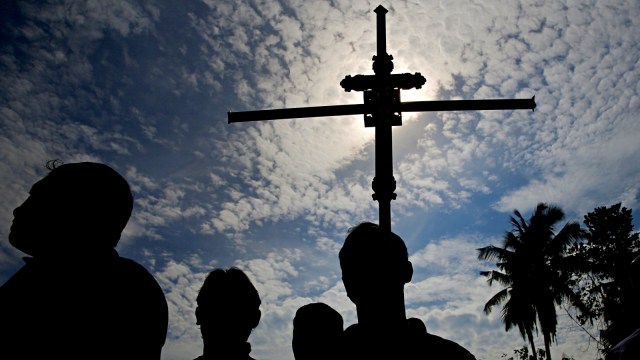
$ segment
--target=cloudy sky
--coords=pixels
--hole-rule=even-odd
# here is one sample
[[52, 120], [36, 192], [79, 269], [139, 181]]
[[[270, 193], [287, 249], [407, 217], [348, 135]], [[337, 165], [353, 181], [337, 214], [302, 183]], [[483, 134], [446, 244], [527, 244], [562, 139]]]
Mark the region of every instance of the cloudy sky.
[[[537, 111], [498, 111], [455, 113], [404, 113], [404, 126], [394, 128], [394, 167], [398, 199], [392, 203], [393, 230], [407, 242], [416, 275], [405, 290], [408, 315], [422, 318], [431, 332], [459, 342], [482, 360], [497, 359], [525, 344], [516, 331], [505, 333], [497, 312], [487, 317], [481, 309], [497, 288], [490, 288], [477, 272], [493, 267], [476, 259], [476, 247], [499, 243], [514, 208], [528, 216], [539, 201], [559, 205], [569, 220], [579, 220], [593, 208], [622, 202], [627, 208], [638, 208], [640, 182], [639, 137], [640, 80], [640, 3], [634, 0], [567, 0], [329, 1], [276, 0], [134, 1], [4, 1], [0, 7], [0, 284], [21, 266], [21, 254], [6, 241], [14, 208], [25, 199], [31, 185], [46, 174], [46, 160], [106, 162], [129, 180], [136, 198], [134, 214], [117, 249], [122, 255], [139, 261], [153, 273], [165, 291], [170, 310], [170, 326], [163, 359], [193, 359], [203, 350], [194, 314], [195, 297], [206, 273], [215, 267], [238, 266], [247, 272], [262, 296], [263, 319], [250, 338], [256, 359], [293, 359], [290, 345], [293, 315], [300, 305], [322, 300], [341, 312], [347, 325], [356, 322], [355, 310], [342, 288], [337, 253], [349, 227], [363, 221], [377, 221], [377, 203], [372, 201], [370, 184], [374, 173], [373, 129], [364, 129], [362, 115], [240, 124], [227, 124], [227, 111], [362, 103], [362, 93], [345, 93], [338, 83], [347, 75], [371, 74], [371, 58], [376, 52], [375, 14], [371, 11], [380, 4], [387, 8], [387, 51], [394, 56], [395, 72], [421, 72], [428, 80], [422, 90], [402, 91], [404, 101], [536, 97]], [[596, 345], [561, 311], [555, 358], [565, 353], [579, 359], [596, 359]]]

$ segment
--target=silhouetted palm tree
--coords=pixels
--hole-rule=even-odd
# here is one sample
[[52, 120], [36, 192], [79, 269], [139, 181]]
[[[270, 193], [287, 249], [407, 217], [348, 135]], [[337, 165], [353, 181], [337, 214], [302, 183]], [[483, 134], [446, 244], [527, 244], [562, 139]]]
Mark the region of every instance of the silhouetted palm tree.
[[505, 233], [502, 248], [490, 246], [479, 249], [478, 259], [489, 261], [497, 260], [496, 265], [501, 271], [485, 271], [480, 274], [486, 276], [490, 285], [495, 281], [505, 287], [486, 303], [484, 311], [489, 314], [493, 307], [503, 303], [502, 318], [507, 332], [513, 325], [517, 325], [523, 338], [527, 336], [535, 359], [537, 358], [533, 338], [533, 331], [537, 331], [536, 318], [544, 338], [546, 357], [551, 360], [550, 345], [555, 340], [557, 321], [556, 305], [568, 300], [581, 310], [580, 299], [568, 285], [566, 267], [569, 262], [564, 262], [565, 251], [583, 236], [578, 222], [567, 223], [558, 233], [553, 232], [555, 225], [565, 217], [561, 208], [540, 203], [528, 222], [516, 209], [510, 220], [513, 230]]
[[533, 330], [537, 331], [535, 310], [528, 296], [528, 292], [526, 288], [526, 282], [517, 280], [517, 278], [525, 272], [517, 268], [524, 263], [517, 260], [517, 253], [513, 250], [491, 246], [479, 249], [479, 258], [486, 260], [498, 260], [497, 266], [503, 272], [497, 271], [483, 271], [480, 275], [487, 276], [490, 287], [494, 281], [505, 287], [486, 302], [484, 309], [484, 313], [489, 314], [494, 306], [504, 303], [501, 313], [502, 320], [505, 325], [505, 330], [509, 331], [512, 327], [517, 326], [522, 337], [528, 341], [532, 350], [534, 360], [537, 360], [535, 349], [536, 349], [533, 337]]

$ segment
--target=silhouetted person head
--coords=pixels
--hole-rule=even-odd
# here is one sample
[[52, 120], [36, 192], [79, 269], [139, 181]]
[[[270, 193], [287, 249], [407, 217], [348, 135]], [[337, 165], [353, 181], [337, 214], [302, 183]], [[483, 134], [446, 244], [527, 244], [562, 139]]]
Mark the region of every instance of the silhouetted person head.
[[128, 183], [116, 171], [104, 164], [84, 162], [54, 166], [48, 175], [34, 184], [27, 199], [15, 210], [9, 238], [12, 245], [33, 257], [25, 257], [25, 265], [0, 287], [0, 359], [31, 359], [54, 358], [77, 359], [160, 359], [167, 331], [168, 317], [167, 304], [162, 290], [155, 279], [143, 266], [132, 260], [121, 257], [114, 248], [131, 214], [133, 201]]
[[294, 356], [296, 360], [313, 360], [336, 359], [341, 356], [342, 348], [343, 318], [335, 309], [324, 303], [310, 303], [299, 308], [297, 311], [293, 321], [293, 334], [292, 345]]
[[389, 238], [384, 236], [382, 231], [378, 225], [369, 222], [365, 222], [351, 228], [339, 253], [340, 264], [342, 272], [342, 278], [347, 294], [354, 304], [359, 307], [380, 302], [381, 304], [387, 302], [389, 297], [394, 297], [393, 302], [397, 304], [398, 298], [404, 309], [403, 286], [410, 281], [413, 273], [412, 263], [408, 260], [408, 254], [406, 246], [401, 238], [392, 232]]
[[238, 268], [232, 267], [228, 269], [215, 269], [208, 274], [197, 296], [196, 318], [201, 330], [204, 346], [202, 359], [216, 358], [235, 359], [249, 359], [250, 346], [247, 341], [252, 331], [259, 323], [261, 316], [260, 306], [261, 302], [258, 292], [246, 274]]
[[439, 359], [474, 360], [474, 356], [455, 342], [427, 333], [425, 324], [420, 319], [406, 319], [403, 286], [412, 280], [413, 270], [404, 241], [394, 233], [387, 234], [376, 224], [365, 222], [356, 226], [349, 231], [339, 255], [343, 282], [348, 296], [356, 306], [358, 323], [350, 326], [344, 332], [345, 346], [345, 358], [353, 359], [391, 358], [396, 359], [416, 359], [420, 358]]
[[98, 163], [84, 162], [54, 166], [47, 176], [33, 185], [27, 200], [14, 210], [14, 218], [9, 237], [10, 243], [16, 248], [32, 256], [36, 256], [53, 252], [62, 253], [113, 249], [119, 241], [121, 233], [128, 221], [133, 207], [133, 198], [127, 181], [109, 166]]

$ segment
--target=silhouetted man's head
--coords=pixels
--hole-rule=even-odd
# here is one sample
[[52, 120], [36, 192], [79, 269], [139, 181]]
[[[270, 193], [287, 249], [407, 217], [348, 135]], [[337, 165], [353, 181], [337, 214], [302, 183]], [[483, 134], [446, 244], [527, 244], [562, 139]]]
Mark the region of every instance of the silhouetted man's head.
[[109, 166], [97, 163], [84, 162], [78, 163], [64, 164], [53, 168], [47, 176], [33, 185], [28, 199], [14, 211], [14, 218], [9, 237], [10, 243], [18, 249], [33, 256], [54, 252], [77, 251], [114, 248], [120, 239], [121, 233], [130, 218], [133, 205], [133, 198], [127, 181]]
[[373, 299], [386, 295], [386, 290], [401, 288], [411, 280], [413, 272], [412, 266], [408, 259], [408, 252], [403, 240], [392, 232], [390, 238], [385, 237], [378, 225], [366, 222], [358, 225], [351, 229], [339, 254], [343, 283], [350, 298], [357, 306], [362, 298]]
[[297, 311], [293, 321], [293, 333], [292, 346], [295, 360], [335, 359], [340, 355], [341, 349], [341, 339], [343, 331], [343, 318], [338, 312], [328, 305], [323, 303], [312, 303], [300, 307]]
[[197, 297], [196, 320], [201, 329], [203, 340], [219, 343], [223, 346], [240, 346], [246, 342], [251, 332], [258, 324], [262, 314], [259, 309], [261, 302], [258, 292], [244, 272], [237, 268], [233, 267], [228, 269], [214, 269], [207, 277]]

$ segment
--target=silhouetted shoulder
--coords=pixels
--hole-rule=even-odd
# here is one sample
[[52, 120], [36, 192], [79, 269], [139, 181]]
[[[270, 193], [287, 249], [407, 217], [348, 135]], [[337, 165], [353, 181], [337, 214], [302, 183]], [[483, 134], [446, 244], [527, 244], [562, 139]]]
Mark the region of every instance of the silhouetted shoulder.
[[[428, 333], [422, 321], [418, 319], [412, 318], [407, 320], [407, 327], [404, 333], [390, 335], [388, 339], [392, 341], [397, 341], [397, 351], [391, 356], [408, 360], [415, 359], [444, 360], [476, 360], [475, 356], [463, 347], [453, 341]], [[345, 330], [346, 355], [348, 359], [367, 359], [376, 358], [378, 349], [360, 325], [354, 323]], [[394, 339], [393, 335], [398, 336]]]
[[[133, 324], [132, 328], [129, 332], [130, 338], [139, 343], [146, 342], [148, 347], [155, 347], [159, 349], [164, 345], [168, 320], [168, 308], [163, 291], [151, 273], [140, 264], [130, 259], [119, 257], [115, 261], [113, 272], [109, 278], [112, 279], [116, 296], [121, 301], [121, 305], [115, 305], [116, 309], [126, 315], [125, 319]], [[136, 331], [144, 331], [144, 334], [136, 333]]]
[[453, 341], [431, 334], [426, 334], [426, 341], [428, 348], [432, 349], [433, 354], [439, 359], [448, 359], [471, 360], [477, 359], [466, 349]]
[[133, 287], [133, 291], [137, 292], [148, 291], [148, 296], [156, 296], [159, 294], [163, 294], [162, 290], [153, 276], [145, 267], [131, 259], [119, 257], [114, 262], [113, 272], [120, 277], [120, 281]]
[[[0, 313], [3, 323], [0, 333], [10, 346], [4, 346], [0, 350], [0, 355], [16, 355], [20, 358], [35, 359], [45, 355], [55, 357], [62, 354], [54, 349], [61, 349], [68, 358], [78, 358], [79, 354], [87, 354], [99, 350], [104, 357], [121, 358], [160, 358], [160, 351], [165, 341], [168, 318], [167, 304], [162, 290], [152, 275], [141, 265], [132, 260], [119, 257], [115, 251], [94, 257], [78, 258], [73, 261], [31, 259], [0, 288]], [[67, 331], [60, 331], [59, 324], [66, 324]], [[73, 338], [73, 345], [68, 342]]]
[[417, 343], [424, 343], [424, 349], [430, 354], [428, 358], [441, 359], [472, 360], [476, 358], [466, 349], [455, 342], [427, 332], [426, 326], [422, 320], [415, 318], [411, 318], [406, 321], [409, 328], [410, 337], [414, 338]]

